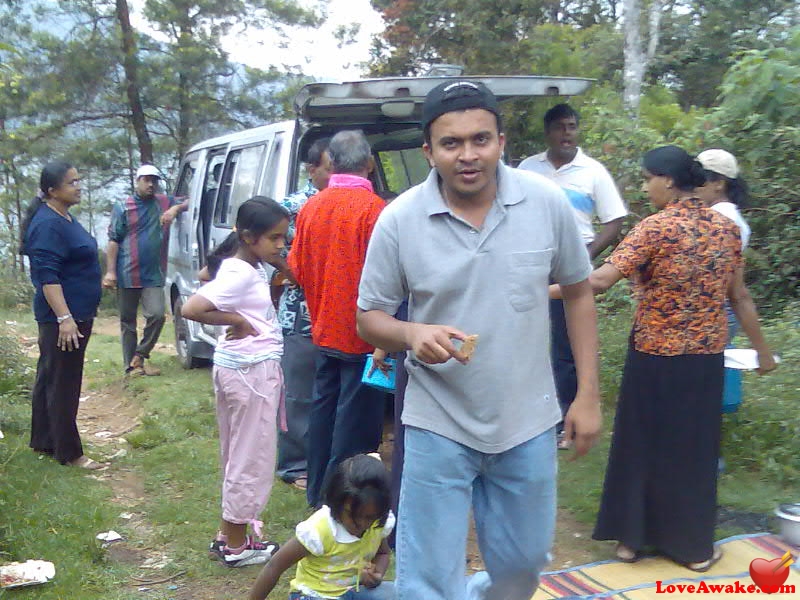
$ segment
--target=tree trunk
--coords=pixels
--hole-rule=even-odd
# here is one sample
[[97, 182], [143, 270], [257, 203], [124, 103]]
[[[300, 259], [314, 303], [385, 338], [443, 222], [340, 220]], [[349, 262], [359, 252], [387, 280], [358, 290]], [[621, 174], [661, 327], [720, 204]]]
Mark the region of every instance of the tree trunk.
[[640, 0], [624, 0], [623, 6], [624, 32], [624, 83], [623, 100], [625, 108], [632, 117], [638, 118], [642, 83], [644, 75], [646, 58], [642, 50], [640, 26], [641, 14]]
[[191, 123], [191, 115], [189, 95], [190, 91], [190, 79], [187, 74], [190, 67], [187, 63], [187, 46], [191, 43], [193, 32], [192, 26], [188, 23], [181, 23], [177, 49], [179, 66], [178, 79], [178, 101], [179, 119], [177, 131], [177, 155], [179, 160], [188, 148]]
[[624, 86], [623, 99], [625, 108], [634, 119], [638, 119], [642, 84], [648, 65], [655, 55], [658, 46], [660, 21], [661, 21], [664, 0], [652, 0], [649, 8], [647, 48], [645, 52], [641, 32], [641, 0], [624, 0], [623, 4], [624, 56]]
[[664, 0], [652, 0], [649, 11], [649, 20], [648, 18], [649, 30], [648, 35], [649, 35], [647, 55], [648, 66], [653, 59], [658, 48], [660, 29], [660, 24], [663, 13]]
[[116, 14], [121, 30], [122, 36], [123, 64], [126, 81], [126, 88], [130, 110], [131, 122], [137, 137], [140, 153], [141, 163], [153, 163], [153, 147], [146, 124], [146, 119], [139, 92], [138, 77], [138, 68], [135, 41], [131, 24], [127, 0], [116, 0]]
[[[20, 187], [17, 175], [16, 167], [13, 160], [8, 161], [9, 169], [7, 172], [7, 186], [13, 190], [16, 215], [18, 247], [21, 247], [23, 240], [21, 227], [25, 212], [25, 208], [22, 203]], [[23, 274], [25, 273], [25, 266], [24, 257], [15, 251], [14, 269]], [[11, 179], [13, 175], [13, 187], [11, 184]]]

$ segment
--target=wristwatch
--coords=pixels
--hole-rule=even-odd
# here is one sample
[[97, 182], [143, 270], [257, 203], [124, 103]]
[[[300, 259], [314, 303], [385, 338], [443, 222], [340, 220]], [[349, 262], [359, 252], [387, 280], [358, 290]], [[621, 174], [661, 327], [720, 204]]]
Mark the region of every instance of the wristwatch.
[[65, 314], [65, 315], [56, 317], [58, 324], [60, 324], [67, 320], [72, 318], [72, 316], [70, 313]]

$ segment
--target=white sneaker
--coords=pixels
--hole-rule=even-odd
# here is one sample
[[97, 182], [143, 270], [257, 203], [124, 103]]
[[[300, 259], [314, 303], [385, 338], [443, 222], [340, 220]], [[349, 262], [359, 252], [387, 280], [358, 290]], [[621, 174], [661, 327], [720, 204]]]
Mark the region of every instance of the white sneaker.
[[278, 549], [278, 544], [271, 542], [263, 542], [253, 539], [252, 536], [247, 536], [245, 544], [242, 550], [238, 553], [234, 553], [226, 544], [219, 554], [223, 563], [229, 567], [242, 567], [252, 565], [263, 564], [269, 561]]

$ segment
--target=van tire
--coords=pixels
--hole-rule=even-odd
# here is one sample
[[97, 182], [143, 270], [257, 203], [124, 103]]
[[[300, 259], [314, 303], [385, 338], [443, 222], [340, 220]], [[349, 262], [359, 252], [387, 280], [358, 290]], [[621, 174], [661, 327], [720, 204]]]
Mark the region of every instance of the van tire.
[[188, 327], [186, 321], [182, 316], [181, 312], [182, 306], [182, 301], [180, 295], [174, 300], [173, 307], [174, 326], [175, 336], [175, 347], [179, 362], [184, 369], [192, 369], [201, 367], [207, 365], [208, 361], [193, 355], [193, 343], [189, 337]]

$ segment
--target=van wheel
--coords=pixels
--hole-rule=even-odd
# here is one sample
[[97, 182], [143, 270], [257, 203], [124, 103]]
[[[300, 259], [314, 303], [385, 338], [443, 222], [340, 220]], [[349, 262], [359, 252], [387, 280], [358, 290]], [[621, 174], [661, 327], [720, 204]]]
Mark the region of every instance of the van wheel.
[[181, 313], [182, 305], [182, 301], [179, 295], [175, 300], [173, 304], [174, 327], [175, 333], [175, 344], [176, 350], [180, 364], [185, 369], [194, 369], [205, 365], [207, 361], [201, 358], [195, 357], [192, 353], [192, 342], [189, 337], [188, 328], [186, 322]]

